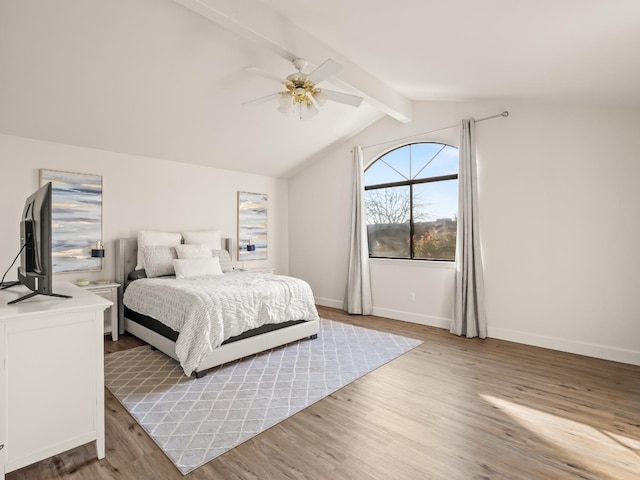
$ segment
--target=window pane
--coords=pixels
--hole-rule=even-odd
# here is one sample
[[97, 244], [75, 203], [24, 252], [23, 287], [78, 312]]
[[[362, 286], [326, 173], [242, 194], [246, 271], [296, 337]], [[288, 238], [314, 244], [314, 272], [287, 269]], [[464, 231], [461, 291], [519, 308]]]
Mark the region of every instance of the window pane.
[[386, 154], [366, 169], [364, 180], [366, 185], [377, 185], [386, 183], [406, 181], [410, 179], [410, 175], [409, 146], [405, 146], [392, 151]]
[[410, 197], [410, 190], [408, 186], [386, 188], [366, 191], [365, 195], [369, 251], [370, 255], [374, 257], [389, 257], [410, 258], [409, 246], [410, 242]]
[[387, 183], [395, 183], [400, 186], [390, 188], [365, 190], [365, 198], [370, 256], [454, 261], [457, 224], [457, 180], [433, 180], [438, 177], [458, 175], [458, 149], [448, 145], [430, 142], [420, 142], [402, 146], [383, 155], [365, 171], [365, 185], [370, 187]]
[[364, 177], [364, 182], [365, 186], [374, 185], [404, 181], [405, 179], [382, 161], [377, 161], [369, 167], [365, 172]]
[[413, 178], [418, 179], [454, 174], [458, 174], [458, 150], [450, 146], [444, 146], [441, 144], [424, 143], [412, 145], [412, 172]]
[[414, 258], [455, 261], [455, 251], [457, 220], [457, 206], [458, 180], [449, 180], [415, 185], [413, 186], [414, 196]]

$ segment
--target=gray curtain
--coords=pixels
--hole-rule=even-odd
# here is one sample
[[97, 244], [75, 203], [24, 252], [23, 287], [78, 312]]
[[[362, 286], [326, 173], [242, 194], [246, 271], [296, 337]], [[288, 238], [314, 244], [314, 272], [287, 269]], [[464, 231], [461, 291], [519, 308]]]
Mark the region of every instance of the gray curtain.
[[457, 335], [485, 338], [487, 334], [487, 326], [485, 310], [484, 295], [483, 267], [481, 254], [478, 221], [478, 207], [477, 172], [475, 146], [475, 121], [471, 119], [462, 120], [459, 153], [459, 210], [457, 230], [456, 259], [456, 277], [454, 307], [454, 316], [450, 331]]
[[368, 315], [372, 313], [372, 300], [370, 282], [367, 229], [364, 195], [364, 183], [363, 152], [362, 147], [358, 146], [354, 148], [353, 184], [351, 218], [351, 227], [349, 257], [346, 292], [343, 309], [351, 314], [359, 314]]

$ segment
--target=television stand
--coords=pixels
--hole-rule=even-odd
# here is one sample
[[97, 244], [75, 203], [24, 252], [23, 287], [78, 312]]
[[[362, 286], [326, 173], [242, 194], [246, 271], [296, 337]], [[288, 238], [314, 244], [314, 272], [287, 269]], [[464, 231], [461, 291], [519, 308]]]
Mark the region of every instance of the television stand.
[[[30, 301], [11, 306], [5, 305], [19, 294], [29, 294], [25, 289], [0, 290], [0, 410], [0, 454], [0, 479], [34, 477], [27, 473], [8, 474], [26, 466], [88, 443], [82, 451], [83, 462], [91, 462], [91, 449], [100, 460], [105, 457], [104, 348], [104, 310], [110, 306], [111, 302], [67, 282], [56, 282], [53, 289], [74, 297], [64, 301]], [[38, 372], [38, 381], [24, 372]], [[47, 460], [53, 465], [57, 460]]]
[[52, 293], [47, 294], [45, 293], [33, 292], [31, 293], [14, 300], [7, 303], [9, 305], [14, 304], [32, 297], [36, 295], [43, 295], [55, 297], [66, 298], [72, 298], [72, 296], [60, 294]]
[[0, 290], [3, 290], [21, 284], [21, 282], [17, 281], [10, 281], [8, 282], [4, 282], [1, 284], [0, 285]]

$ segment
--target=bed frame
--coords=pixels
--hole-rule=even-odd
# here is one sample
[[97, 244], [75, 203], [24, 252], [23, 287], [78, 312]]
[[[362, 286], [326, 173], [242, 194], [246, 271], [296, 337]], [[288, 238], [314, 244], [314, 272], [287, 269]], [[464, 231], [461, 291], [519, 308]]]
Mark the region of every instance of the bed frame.
[[[225, 363], [229, 362], [308, 337], [316, 338], [319, 331], [319, 320], [311, 320], [264, 333], [221, 345], [212, 351], [193, 374], [198, 378], [204, 376], [207, 370]], [[144, 326], [127, 318], [122, 300], [124, 289], [128, 282], [128, 276], [135, 268], [137, 261], [137, 238], [127, 238], [116, 240], [116, 281], [121, 285], [118, 289], [118, 313], [120, 334], [126, 331], [137, 337], [176, 360], [175, 342]], [[226, 250], [230, 251], [231, 239], [227, 238], [222, 240]]]

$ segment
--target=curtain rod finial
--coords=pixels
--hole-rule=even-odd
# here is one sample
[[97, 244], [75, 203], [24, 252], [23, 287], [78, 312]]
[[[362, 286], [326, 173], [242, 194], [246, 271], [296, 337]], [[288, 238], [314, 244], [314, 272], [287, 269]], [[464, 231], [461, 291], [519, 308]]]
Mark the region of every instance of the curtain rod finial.
[[509, 111], [503, 111], [501, 114], [501, 116], [506, 117], [510, 116], [509, 115]]

